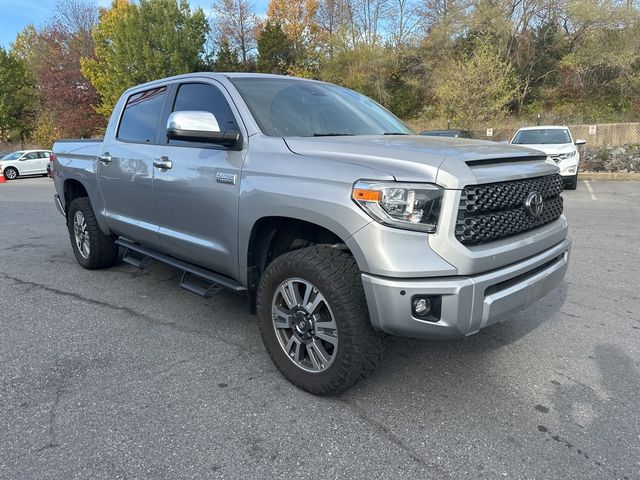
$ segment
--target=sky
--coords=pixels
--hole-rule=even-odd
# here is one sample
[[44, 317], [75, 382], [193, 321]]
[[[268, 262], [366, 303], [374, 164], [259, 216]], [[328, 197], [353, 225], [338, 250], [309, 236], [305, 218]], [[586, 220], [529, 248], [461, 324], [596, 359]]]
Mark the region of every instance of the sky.
[[[26, 26], [31, 22], [37, 27], [45, 23], [49, 18], [56, 4], [56, 0], [0, 0], [0, 46], [8, 49], [18, 33]], [[192, 7], [201, 7], [207, 12], [212, 4], [212, 0], [188, 0]], [[258, 14], [263, 14], [266, 10], [267, 0], [254, 0], [253, 3]], [[99, 6], [106, 7], [111, 4], [111, 0], [95, 0]]]

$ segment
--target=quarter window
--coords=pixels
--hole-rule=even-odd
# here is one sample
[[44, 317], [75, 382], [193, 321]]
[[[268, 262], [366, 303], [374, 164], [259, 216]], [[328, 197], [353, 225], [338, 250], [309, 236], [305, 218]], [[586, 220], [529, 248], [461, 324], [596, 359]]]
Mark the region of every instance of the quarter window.
[[134, 94], [128, 98], [120, 123], [117, 138], [126, 141], [142, 143], [153, 143], [155, 139], [156, 128], [161, 112], [166, 92], [166, 86]]

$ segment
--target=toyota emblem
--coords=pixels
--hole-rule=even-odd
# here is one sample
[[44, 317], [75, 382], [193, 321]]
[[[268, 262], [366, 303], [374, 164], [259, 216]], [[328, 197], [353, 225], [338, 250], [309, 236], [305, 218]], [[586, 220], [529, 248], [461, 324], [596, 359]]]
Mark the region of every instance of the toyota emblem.
[[535, 191], [536, 192], [530, 192], [526, 200], [525, 204], [525, 208], [528, 214], [533, 217], [538, 217], [541, 215], [543, 208], [543, 197], [539, 192]]

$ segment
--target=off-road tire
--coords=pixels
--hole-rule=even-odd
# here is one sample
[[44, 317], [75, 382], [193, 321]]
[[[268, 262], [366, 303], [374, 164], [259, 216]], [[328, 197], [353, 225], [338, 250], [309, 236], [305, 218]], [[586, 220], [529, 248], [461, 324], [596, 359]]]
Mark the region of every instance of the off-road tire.
[[[383, 357], [386, 335], [374, 329], [370, 322], [360, 272], [354, 258], [344, 251], [326, 246], [312, 246], [283, 254], [270, 263], [261, 277], [257, 294], [257, 310], [259, 327], [266, 348], [273, 362], [287, 380], [311, 394], [328, 396], [340, 394], [371, 374]], [[279, 342], [275, 332], [272, 307], [275, 292], [285, 280], [296, 277], [308, 281], [321, 291], [330, 307], [337, 325], [338, 344], [333, 362], [325, 370], [318, 372], [308, 372], [301, 368], [289, 358]]]
[[[98, 269], [111, 267], [116, 263], [118, 256], [118, 247], [113, 236], [105, 235], [100, 229], [88, 197], [80, 197], [73, 200], [70, 204], [67, 211], [67, 224], [73, 251], [77, 261], [84, 269]], [[89, 256], [86, 258], [81, 254], [75, 239], [74, 226], [74, 218], [77, 211], [80, 211], [84, 217], [86, 224], [90, 248]]]

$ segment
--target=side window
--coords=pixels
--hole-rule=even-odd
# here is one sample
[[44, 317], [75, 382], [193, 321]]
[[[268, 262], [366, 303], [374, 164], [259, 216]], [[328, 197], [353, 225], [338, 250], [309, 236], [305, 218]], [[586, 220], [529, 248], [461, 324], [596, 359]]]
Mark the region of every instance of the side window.
[[[179, 86], [172, 111], [179, 111], [194, 110], [207, 111], [213, 113], [222, 131], [235, 127], [235, 120], [227, 101], [222, 92], [216, 87], [210, 84], [192, 83], [190, 84], [183, 84]], [[191, 143], [189, 142], [174, 140], [169, 140], [169, 144], [179, 145]]]
[[161, 113], [166, 91], [166, 87], [158, 88], [134, 94], [128, 99], [123, 112], [118, 130], [117, 139], [125, 141], [143, 143], [153, 143], [155, 139], [156, 127]]
[[48, 158], [48, 156], [47, 152], [41, 151], [39, 152], [38, 153], [38, 158]]
[[32, 153], [28, 153], [24, 158], [28, 160], [30, 160], [38, 158], [38, 153], [36, 152], [30, 152]]

